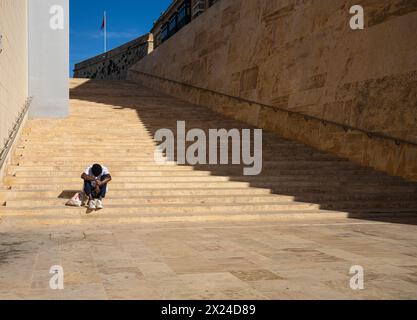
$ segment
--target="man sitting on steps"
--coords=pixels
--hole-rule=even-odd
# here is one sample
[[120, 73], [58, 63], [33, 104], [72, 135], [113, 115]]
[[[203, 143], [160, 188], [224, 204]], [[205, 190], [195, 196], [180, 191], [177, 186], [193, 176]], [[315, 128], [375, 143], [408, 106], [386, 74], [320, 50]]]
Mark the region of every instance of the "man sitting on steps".
[[98, 210], [103, 209], [103, 202], [102, 202], [106, 195], [107, 189], [107, 185], [112, 179], [112, 178], [107, 168], [102, 166], [98, 164], [93, 165], [88, 167], [82, 175], [81, 177], [84, 181], [84, 191], [89, 199], [89, 209], [93, 210], [98, 209]]

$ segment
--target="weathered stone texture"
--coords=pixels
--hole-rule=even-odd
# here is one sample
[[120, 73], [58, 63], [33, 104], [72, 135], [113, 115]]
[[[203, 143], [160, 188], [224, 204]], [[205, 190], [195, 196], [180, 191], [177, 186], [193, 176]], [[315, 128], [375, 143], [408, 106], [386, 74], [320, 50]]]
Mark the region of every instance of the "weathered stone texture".
[[[354, 133], [316, 121], [308, 122], [299, 116], [288, 117], [286, 113], [267, 109], [253, 104], [244, 106], [236, 100], [219, 103], [219, 97], [193, 89], [151, 78], [132, 72], [135, 70], [267, 104], [355, 127], [417, 142], [417, 95], [416, 91], [417, 53], [417, 8], [414, 1], [394, 0], [332, 1], [292, 0], [285, 1], [257, 0], [223, 0], [131, 68], [130, 79], [146, 81], [148, 85], [187, 100], [205, 105], [217, 111], [270, 129], [289, 138], [294, 138], [324, 150], [334, 152], [364, 164], [402, 176], [417, 178], [417, 172], [408, 165], [408, 161], [417, 162], [417, 158], [406, 154], [405, 149], [415, 148], [375, 138], [371, 139], [365, 134]], [[360, 4], [365, 8], [366, 30], [351, 30], [349, 26], [349, 8], [355, 4]], [[402, 164], [396, 166], [388, 163]]]
[[[24, 105], [28, 94], [28, 89], [27, 28], [27, 5], [26, 0], [2, 0], [0, 3], [0, 34], [2, 37], [2, 50], [0, 54], [0, 149], [2, 149], [11, 129]], [[2, 175], [0, 167], [0, 177]]]
[[79, 78], [103, 79], [112, 80], [121, 80], [126, 79], [128, 69], [137, 62], [153, 50], [153, 41], [152, 34], [147, 34], [108, 52], [79, 63], [75, 65], [74, 77]]

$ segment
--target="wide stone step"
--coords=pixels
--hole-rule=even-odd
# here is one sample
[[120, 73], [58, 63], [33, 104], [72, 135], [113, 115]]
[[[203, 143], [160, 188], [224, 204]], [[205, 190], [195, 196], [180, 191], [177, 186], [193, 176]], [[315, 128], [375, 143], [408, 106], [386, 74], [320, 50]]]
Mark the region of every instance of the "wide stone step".
[[[85, 135], [72, 134], [71, 132], [53, 135], [48, 141], [42, 141], [42, 135], [37, 136], [33, 134], [29, 134], [20, 140], [19, 145], [30, 146], [42, 146], [59, 145], [58, 139], [59, 141], [65, 140], [72, 146], [84, 145], [93, 139], [98, 139], [107, 138], [102, 140], [103, 143], [107, 142], [109, 144], [117, 144], [117, 139], [115, 138], [119, 136], [122, 138], [118, 141], [122, 144], [152, 143], [161, 143], [161, 141], [155, 141], [155, 133], [162, 128], [166, 129], [170, 128], [161, 127], [161, 128], [156, 128], [149, 132], [139, 135], [133, 132], [125, 131], [123, 135], [109, 130], [106, 135], [93, 135], [87, 139]], [[272, 148], [276, 149], [285, 148], [298, 148], [319, 151], [309, 146], [298, 142], [290, 141], [278, 141], [274, 138], [266, 138], [265, 132], [262, 137], [262, 146], [266, 148]], [[191, 145], [196, 141], [187, 141], [185, 137], [177, 136], [177, 132], [175, 128], [172, 130], [175, 140], [187, 145]], [[253, 136], [249, 137], [241, 135], [239, 141], [243, 142], [252, 146], [254, 145], [254, 141]], [[209, 140], [209, 130], [206, 133], [207, 140]], [[33, 143], [33, 145], [28, 143], [28, 142]]]
[[[58, 128], [67, 129], [72, 128], [77, 129], [81, 126], [86, 124], [80, 122], [78, 118], [74, 117], [75, 118], [69, 118], [62, 121], [50, 122], [46, 124], [43, 122], [36, 121], [34, 122], [30, 122], [25, 131], [29, 131], [32, 129], [40, 130], [44, 130], [47, 128]], [[242, 126], [236, 120], [224, 118], [219, 119], [207, 119], [207, 116], [201, 115], [196, 112], [194, 117], [187, 117], [187, 121], [192, 121], [193, 126], [195, 124], [207, 125], [207, 123], [217, 125], [218, 128]], [[135, 129], [141, 127], [138, 122], [131, 118], [131, 114], [135, 114], [136, 111], [125, 113], [120, 112], [118, 118], [112, 119], [99, 116], [103, 119], [101, 123], [108, 124], [125, 124]], [[84, 119], [88, 119], [95, 120], [94, 114], [86, 114]], [[167, 123], [172, 125], [173, 119], [168, 120], [164, 119], [159, 123]], [[155, 113], [165, 112], [161, 109]], [[151, 110], [146, 113], [151, 114]], [[110, 110], [109, 114], [113, 113]], [[89, 108], [86, 105], [85, 108]]]
[[[102, 162], [116, 162], [125, 159], [129, 159], [130, 162], [136, 161], [145, 162], [155, 162], [154, 154], [142, 154], [134, 155], [124, 154], [120, 155], [116, 153], [99, 152], [91, 152], [85, 155], [70, 155], [66, 156], [60, 155], [54, 155], [52, 154], [48, 156], [38, 155], [28, 155], [22, 156], [16, 155], [12, 157], [12, 162], [17, 163], [26, 163], [30, 164], [39, 162], [43, 163], [50, 162], [86, 162], [99, 159]], [[303, 161], [307, 156], [300, 154], [295, 155], [287, 154], [281, 154], [277, 153], [273, 156], [267, 157], [265, 155], [264, 159], [272, 158], [276, 161]], [[307, 155], [311, 162], [318, 161], [338, 161], [331, 156], [318, 154]], [[232, 158], [229, 156], [229, 162], [232, 163]], [[168, 160], [175, 161], [176, 158]]]
[[[51, 147], [43, 148], [37, 148], [21, 146], [17, 149], [16, 155], [20, 156], [31, 155], [35, 156], [50, 155], [59, 155], [70, 156], [75, 154], [80, 156], [92, 154], [91, 148], [100, 153], [106, 152], [113, 154], [120, 154], [139, 155], [144, 153], [148, 154], [152, 154], [157, 150], [161, 152], [167, 152], [156, 145], [134, 145], [116, 146], [101, 144], [85, 144], [87, 145], [72, 147], [71, 146], [60, 148]], [[263, 148], [263, 156], [268, 155], [273, 155], [277, 153], [291, 154], [300, 153], [307, 155], [316, 154], [322, 154], [318, 152], [313, 153], [311, 150], [302, 149], [296, 150], [285, 150], [285, 148], [278, 149], [270, 148]], [[229, 148], [229, 154], [232, 154], [232, 150]], [[217, 151], [220, 151], [219, 147]]]
[[[289, 202], [294, 201], [295, 197], [291, 196], [267, 195], [254, 195], [250, 197], [246, 195], [219, 195], [215, 196], [211, 195], [197, 196], [190, 195], [184, 196], [141, 196], [134, 197], [130, 194], [126, 193], [122, 196], [116, 197], [113, 195], [109, 195], [105, 200], [105, 205], [137, 205], [156, 204], [160, 205], [171, 204], [216, 204], [234, 204], [238, 203], [243, 204], [272, 203]], [[40, 199], [34, 198], [32, 199], [18, 199], [6, 201], [6, 206], [14, 208], [52, 206], [64, 206], [69, 199], [59, 198], [44, 198]]]
[[[327, 182], [303, 181], [271, 182], [264, 181], [256, 182], [233, 181], [203, 182], [153, 182], [127, 183], [116, 181], [112, 181], [110, 188], [121, 189], [150, 189], [159, 188], [163, 189], [176, 188], [242, 188], [246, 187], [271, 189], [277, 193], [295, 193], [300, 192], [305, 193], [312, 192], [316, 193], [321, 192], [344, 192], [348, 191], [365, 192], [373, 192], [377, 193], [382, 191], [389, 192], [394, 192], [417, 193], [417, 187], [412, 186], [392, 185], [385, 185], [384, 183], [358, 182], [352, 182], [348, 184], [344, 182]], [[42, 184], [15, 184], [8, 187], [12, 190], [49, 190], [53, 189], [64, 190], [78, 190], [81, 186], [83, 182], [62, 183], [49, 183], [45, 182]]]
[[[399, 179], [398, 180], [388, 176], [340, 176], [335, 175], [323, 176], [281, 175], [271, 176], [237, 176], [203, 175], [197, 175], [167, 176], [163, 175], [155, 176], [120, 176], [117, 172], [112, 175], [113, 183], [122, 182], [126, 183], [131, 182], [135, 183], [148, 182], [212, 182], [219, 181], [256, 182], [281, 182], [285, 183], [300, 182], [310, 182], [313, 178], [315, 183], [339, 183], [343, 182], [349, 184], [357, 184], [360, 182], [365, 185], [373, 184], [386, 183], [392, 186], [413, 186], [417, 187], [417, 183], [409, 182], [405, 182]], [[52, 176], [46, 177], [41, 176], [35, 177], [19, 177], [7, 176], [4, 181], [6, 185], [34, 184], [70, 183], [80, 182], [80, 171], [72, 177], [61, 177]], [[199, 172], [192, 172], [195, 174]]]
[[[113, 177], [123, 178], [140, 177], [185, 177], [183, 176], [192, 177], [208, 177], [213, 175], [210, 171], [198, 171], [178, 170], [172, 171], [164, 170], [151, 170], [147, 171], [143, 170], [144, 171], [118, 171], [116, 174], [112, 173]], [[17, 169], [13, 170], [9, 170], [9, 176], [20, 178], [45, 178], [49, 177], [70, 178], [79, 177], [83, 171], [80, 167], [80, 170], [67, 172], [63, 171], [20, 171]]]
[[[218, 197], [221, 196], [245, 196], [270, 195], [270, 190], [257, 188], [209, 188], [199, 189], [193, 188], [171, 189], [135, 189], [126, 191], [125, 189], [116, 189], [112, 188], [108, 196], [113, 197], [175, 197], [210, 196]], [[33, 199], [60, 198], [69, 199], [76, 193], [82, 191], [82, 187], [80, 184], [79, 188], [61, 190], [54, 189], [52, 190], [13, 190], [15, 191], [6, 190], [0, 191], [0, 198], [11, 200]]]
[[[45, 130], [49, 128], [73, 129], [76, 130], [83, 126], [89, 126], [85, 123], [81, 123], [77, 117], [70, 118], [56, 122], [52, 121], [43, 124], [39, 122], [30, 122], [26, 130], [29, 131], [32, 129], [41, 130]], [[136, 129], [147, 126], [144, 124], [139, 123], [133, 118], [130, 116], [135, 115], [136, 111], [125, 113], [118, 111], [119, 118], [109, 119], [100, 115], [95, 118], [94, 115], [86, 114], [83, 119], [89, 119], [93, 121], [99, 118], [103, 120], [99, 121], [104, 124], [125, 124], [129, 128]], [[240, 127], [243, 125], [232, 119], [221, 118], [221, 120], [215, 119], [207, 119], [207, 116], [202, 116], [196, 113], [193, 117], [187, 117], [186, 122], [192, 122], [191, 125], [198, 124], [204, 125], [213, 124], [220, 128], [236, 127]], [[155, 123], [170, 125], [175, 125], [176, 121], [173, 119], [163, 119], [158, 122], [154, 120]], [[147, 114], [151, 116], [151, 111], [147, 109]], [[108, 110], [107, 114], [112, 114], [112, 111]], [[159, 114], [164, 111], [161, 110], [155, 113]], [[84, 107], [88, 110], [88, 105]], [[103, 108], [103, 115], [105, 111]], [[248, 127], [252, 127], [249, 124]]]
[[51, 211], [47, 212], [41, 211], [32, 211], [27, 215], [17, 214], [9, 209], [0, 208], [0, 216], [3, 216], [3, 223], [10, 225], [29, 226], [36, 224], [37, 226], [72, 225], [95, 223], [114, 225], [119, 224], [144, 223], [181, 222], [212, 222], [216, 221], [231, 222], [260, 221], [282, 221], [305, 220], [316, 220], [325, 221], [328, 219], [365, 219], [398, 218], [415, 217], [415, 212], [394, 212], [390, 211], [377, 213], [363, 212], [359, 211], [355, 212], [329, 211], [323, 210], [289, 211], [271, 212], [265, 211], [254, 213], [239, 212], [233, 213], [216, 212], [204, 213], [181, 214], [168, 212], [156, 214], [152, 213], [141, 214], [135, 213], [126, 213], [121, 209], [116, 213], [109, 213], [107, 209], [97, 212], [90, 212], [83, 209], [72, 209], [67, 212]]
[[[394, 200], [383, 202], [376, 200], [360, 201], [362, 200], [342, 200], [314, 202], [301, 201], [302, 197], [279, 195], [255, 195], [250, 197], [244, 196], [196, 196], [170, 197], [166, 196], [158, 197], [132, 197], [128, 193], [123, 197], [110, 197], [105, 200], [105, 204], [114, 206], [131, 205], [158, 205], [163, 206], [168, 204], [187, 205], [191, 204], [206, 205], [234, 204], [245, 205], [255, 204], [257, 205], [278, 203], [276, 204], [293, 202], [297, 199], [299, 203], [303, 203], [311, 205], [318, 205], [320, 209], [333, 210], [364, 209], [395, 208], [401, 211], [410, 208], [412, 209], [417, 208], [417, 199], [407, 200]], [[54, 207], [65, 205], [68, 199], [56, 198], [44, 198], [40, 199], [28, 199], [10, 200], [6, 201], [6, 206], [12, 208]]]
[[[89, 140], [72, 141], [65, 144], [54, 142], [47, 141], [43, 142], [35, 142], [28, 140], [20, 141], [16, 148], [21, 149], [36, 150], [40, 149], [51, 150], [66, 150], [70, 149], [75, 150], [80, 150], [86, 148], [93, 146]], [[139, 145], [137, 142], [122, 141], [111, 143], [104, 141], [94, 144], [94, 147], [100, 148], [111, 149], [115, 148], [116, 149], [135, 149], [140, 147], [149, 148], [151, 149], [156, 147], [161, 143], [151, 140], [146, 142]]]
[[[22, 134], [22, 139], [30, 139], [32, 140], [41, 139], [43, 135], [48, 138], [73, 137], [84, 138], [91, 135], [93, 137], [97, 132], [94, 128], [81, 126], [76, 130], [73, 129], [69, 130], [64, 130], [60, 128], [51, 128], [47, 130], [33, 130]], [[152, 136], [153, 132], [145, 129], [132, 129], [121, 123], [118, 127], [121, 129], [115, 129], [114, 126], [118, 124], [110, 124], [112, 127], [105, 131], [101, 131], [100, 136], [112, 138], [111, 134], [115, 134], [119, 136], [124, 136], [139, 139], [147, 139]], [[193, 128], [198, 126], [199, 129], [204, 131], [208, 138], [210, 130], [221, 130], [222, 126], [209, 125], [199, 126], [193, 123]], [[177, 127], [162, 125], [155, 128], [155, 131], [162, 129], [170, 129], [175, 135], [177, 132]], [[235, 128], [241, 132], [240, 136], [243, 137], [242, 130], [247, 128]], [[102, 124], [100, 125], [104, 126], [107, 124]], [[227, 129], [225, 130], [230, 130], [233, 128]]]
[[[49, 140], [45, 144], [42, 137], [35, 139], [31, 136], [22, 140], [19, 145], [23, 147], [30, 145], [47, 147], [51, 146], [51, 148], [56, 145], [73, 147], [94, 146], [94, 145], [101, 146], [106, 146], [113, 147], [130, 145], [139, 146], [156, 146], [161, 144], [161, 142], [155, 141], [152, 136], [150, 136], [144, 139], [132, 138], [132, 135], [120, 136], [119, 138], [115, 138], [115, 134], [110, 134], [107, 136], [93, 136], [86, 139], [85, 136], [79, 137], [77, 136], [65, 135], [65, 137], [57, 137], [43, 138]], [[264, 141], [263, 140], [262, 147], [277, 150], [292, 146], [295, 144], [270, 144]], [[253, 141], [250, 141], [253, 148]], [[307, 150], [308, 146], [303, 148]], [[190, 146], [191, 143], [185, 144]]]
[[[125, 190], [116, 190], [112, 189], [106, 199], [124, 199], [128, 198], [134, 201], [139, 198], [146, 202], [149, 201], [157, 203], [161, 202], [176, 203], [180, 203], [189, 201], [198, 203], [212, 199], [216, 199], [220, 202], [230, 199], [244, 199], [248, 202], [266, 199], [270, 196], [273, 201], [294, 201], [315, 203], [350, 202], [360, 202], [365, 204], [374, 202], [382, 204], [386, 203], [411, 202], [416, 201], [415, 193], [411, 192], [405, 193], [394, 193], [382, 190], [375, 192], [370, 191], [358, 193], [354, 191], [319, 193], [305, 193], [295, 192], [292, 194], [281, 194], [277, 193], [271, 194], [270, 190], [257, 188], [217, 189], [201, 189], [190, 188], [179, 190], [162, 190], [158, 189], [136, 190], [129, 190], [128, 194]], [[36, 201], [43, 199], [56, 200], [60, 203], [65, 200], [65, 202], [80, 190], [76, 190], [58, 191], [60, 190], [40, 191], [33, 190], [31, 191], [24, 190], [16, 191], [0, 191], [0, 197], [3, 201], [20, 200]]]
[[[226, 176], [187, 176], [167, 177], [163, 176], [149, 177], [121, 177], [116, 174], [112, 176], [113, 179], [112, 184], [121, 183], [136, 183], [159, 182], [222, 182], [231, 181], [231, 178]], [[83, 181], [80, 178], [80, 172], [77, 176], [71, 177], [40, 177], [28, 178], [10, 177], [6, 177], [5, 183], [9, 185], [39, 184], [46, 184], [79, 183]]]
[[[48, 163], [55, 162], [59, 163], [64, 162], [64, 163], [73, 162], [84, 164], [87, 164], [92, 161], [103, 163], [109, 163], [123, 161], [126, 159], [133, 163], [137, 162], [142, 163], [142, 162], [147, 163], [151, 162], [156, 163], [161, 159], [172, 162], [177, 161], [177, 157], [170, 157], [160, 152], [148, 154], [144, 153], [136, 155], [132, 154], [124, 154], [110, 153], [99, 151], [100, 152], [91, 153], [80, 156], [61, 156], [57, 155], [43, 156], [12, 156], [12, 164], [18, 164]], [[292, 160], [297, 161], [301, 161], [305, 159], [305, 157], [300, 155], [298, 156], [293, 156], [285, 154], [278, 154], [268, 157], [264, 157], [264, 161], [270, 161], [266, 159], [273, 159], [276, 161], [288, 161]], [[313, 164], [316, 161], [335, 161], [330, 157], [319, 155], [310, 155], [310, 160]], [[227, 164], [232, 164], [231, 154], [228, 158]], [[186, 165], [193, 165], [187, 161]], [[240, 160], [243, 166], [243, 159]], [[220, 165], [219, 160], [217, 165]]]
[[[170, 214], [222, 212], [228, 213], [249, 212], [254, 213], [260, 211], [281, 211], [304, 210], [318, 210], [320, 205], [307, 203], [301, 203], [290, 201], [289, 202], [267, 203], [259, 203], [255, 204], [249, 203], [239, 203], [227, 204], [209, 203], [197, 205], [193, 204], [158, 204], [122, 205], [106, 205], [106, 213], [111, 214], [123, 213], [146, 214], [163, 214], [166, 212]], [[29, 215], [36, 214], [37, 211], [41, 211], [42, 213], [55, 212], [63, 213], [76, 212], [80, 213], [85, 212], [85, 208], [78, 208], [62, 206], [42, 206], [38, 207], [34, 206], [13, 208], [6, 206], [5, 215], [9, 214], [20, 215]]]
[[[55, 147], [59, 149], [67, 146], [71, 148], [76, 148], [90, 146], [93, 138], [100, 147], [114, 147], [137, 146], [140, 144], [147, 146], [152, 145], [156, 146], [162, 143], [154, 140], [152, 135], [145, 139], [139, 139], [129, 135], [120, 139], [115, 139], [114, 136], [103, 140], [100, 136], [94, 136], [90, 138], [74, 139], [73, 137], [66, 135], [65, 137], [59, 138], [58, 137], [49, 139], [45, 141], [40, 138], [38, 139], [32, 139], [31, 136], [20, 140], [18, 147], [42, 148]], [[264, 140], [262, 144], [263, 148], [277, 149], [290, 148], [311, 149], [313, 148], [294, 142], [289, 142], [269, 143]], [[193, 142], [185, 142], [189, 145]], [[61, 143], [65, 141], [65, 146]], [[253, 142], [252, 140], [248, 142]]]
[[[176, 188], [185, 188], [189, 187], [200, 188], [238, 188], [249, 187], [249, 183], [245, 182], [231, 182], [227, 181], [223, 182], [162, 182], [158, 183], [154, 182], [145, 183], [134, 183], [112, 182], [110, 188], [114, 188], [120, 190], [143, 189], [150, 189], [159, 188], [163, 189]], [[79, 189], [82, 185], [81, 181], [78, 183], [48, 183], [32, 185], [30, 184], [15, 185], [11, 186], [11, 190], [49, 190], [53, 189], [66, 190], [75, 190]]]
[[[90, 157], [89, 159], [81, 158], [83, 159], [70, 159], [54, 160], [50, 159], [36, 160], [24, 160], [15, 161], [12, 165], [29, 166], [63, 166], [67, 167], [73, 165], [76, 163], [90, 163], [93, 161], [98, 161], [104, 164], [108, 167], [112, 166], [116, 167], [117, 166], [126, 168], [127, 167], [131, 168], [131, 166], [135, 164], [140, 165], [156, 165], [155, 160], [153, 159], [147, 159], [139, 161], [137, 160], [133, 160], [107, 159]], [[353, 164], [343, 160], [331, 159], [320, 159], [318, 158], [307, 161], [303, 158], [298, 159], [279, 159], [272, 161], [265, 161], [262, 163], [263, 167], [292, 167], [301, 166], [305, 168], [308, 167], [310, 168], [323, 165], [324, 166], [338, 166], [341, 164], [347, 167], [358, 167]], [[221, 165], [196, 165], [195, 168], [212, 167], [210, 168], [215, 169]], [[175, 162], [169, 162], [170, 163], [175, 164]]]
[[[264, 169], [260, 176], [304, 176], [310, 179], [319, 176], [338, 176], [343, 177], [348, 176], [353, 178], [366, 175], [367, 177], [374, 176], [379, 177], [384, 175], [380, 173], [367, 170], [344, 169], [340, 170], [333, 169], [323, 170], [296, 170], [278, 170]], [[152, 170], [130, 171], [117, 171], [117, 177], [150, 177], [161, 176], [168, 177], [185, 175], [185, 171], [187, 176], [206, 176], [227, 175], [229, 172], [233, 178], [240, 175], [242, 171], [241, 168], [229, 169], [224, 168], [223, 170], [218, 170], [214, 172], [208, 171], [192, 170], [164, 170]], [[21, 178], [26, 177], [75, 177], [80, 175], [83, 170], [80, 166], [80, 170], [68, 171], [42, 170], [40, 168], [37, 170], [29, 170], [25, 167], [11, 167], [8, 171], [8, 175]]]
[[[96, 145], [87, 147], [74, 149], [52, 150], [48, 148], [42, 150], [36, 149], [28, 150], [30, 149], [18, 149], [15, 156], [22, 157], [41, 157], [52, 156], [71, 157], [75, 155], [79, 157], [92, 155], [92, 147], [95, 154], [104, 155], [108, 154], [113, 155], [117, 155], [121, 158], [125, 156], [140, 156], [145, 154], [152, 156], [157, 151], [163, 153], [167, 151], [157, 147], [144, 147], [138, 146], [134, 148], [98, 148]], [[268, 158], [277, 155], [295, 156], [304, 155], [307, 157], [314, 156], [324, 156], [324, 154], [310, 150], [287, 150], [285, 149], [269, 150], [264, 149], [262, 153], [263, 157]], [[227, 153], [232, 156], [233, 152], [230, 147]], [[219, 147], [217, 151], [221, 151]]]
[[[38, 141], [34, 141], [29, 137], [18, 142], [18, 147], [25, 147], [31, 149], [35, 149], [42, 148], [46, 149], [48, 148], [60, 150], [68, 148], [76, 149], [91, 145], [90, 139], [82, 139], [78, 140], [68, 139], [69, 141], [64, 145], [58, 142], [49, 140], [48, 141], [44, 141], [40, 139]], [[113, 148], [138, 147], [138, 139], [134, 139], [130, 136], [129, 138], [121, 139], [120, 141], [115, 139], [101, 141], [97, 145], [104, 148], [109, 147]], [[294, 149], [309, 150], [313, 148], [301, 144], [292, 142], [288, 142], [270, 143], [263, 141], [262, 146], [273, 150], [276, 149]], [[149, 137], [151, 139], [141, 140], [141, 143], [146, 146], [156, 146], [162, 143], [153, 139], [153, 137]], [[185, 142], [189, 145], [194, 142]]]
[[[117, 165], [109, 167], [110, 171], [125, 172], [129, 172], [133, 171], [138, 172], [151, 172], [155, 171], [170, 172], [190, 172], [197, 171], [195, 172], [208, 171], [206, 170], [196, 170], [191, 166], [183, 166], [177, 165], [173, 163], [171, 164], [157, 165], [153, 163], [145, 163], [140, 165], [136, 164], [132, 164], [123, 166]], [[77, 172], [77, 174], [81, 174], [86, 168], [88, 164], [74, 164], [65, 166], [49, 164], [40, 166], [41, 165], [25, 166], [15, 165], [9, 166], [9, 172], [37, 172], [42, 175], [46, 172], [52, 173], [57, 172]]]
[[168, 161], [167, 163], [162, 164], [158, 164], [153, 160], [144, 160], [140, 161], [136, 160], [114, 161], [105, 161], [102, 158], [98, 159], [85, 159], [76, 161], [72, 160], [65, 160], [55, 161], [51, 160], [35, 161], [19, 161], [11, 164], [15, 166], [35, 167], [44, 166], [53, 167], [51, 166], [60, 167], [71, 169], [76, 165], [78, 166], [82, 165], [84, 168], [88, 165], [92, 163], [99, 162], [108, 167], [116, 170], [120, 170], [123, 168], [128, 168], [132, 170], [138, 168], [148, 166], [148, 167], [169, 166], [176, 165], [176, 163]]
[[[179, 165], [174, 162], [169, 162], [162, 164], [157, 164], [154, 162], [130, 162], [126, 161], [122, 162], [99, 162], [105, 165], [111, 172], [132, 171], [153, 171], [157, 170], [168, 171], [174, 171], [178, 170], [189, 171], [209, 171], [215, 174], [228, 175], [228, 174], [235, 175], [243, 174], [243, 165], [198, 165], [194, 166], [188, 165]], [[11, 168], [20, 168], [24, 171], [37, 171], [41, 172], [46, 171], [76, 171], [80, 173], [85, 170], [86, 166], [94, 162], [61, 162], [57, 163], [53, 162], [38, 162], [36, 163], [18, 163], [11, 165]], [[313, 162], [278, 161], [276, 162], [264, 162], [262, 165], [262, 172], [274, 174], [273, 170], [314, 170], [315, 166]], [[321, 169], [341, 170], [344, 169], [357, 169], [357, 166], [347, 162], [344, 162], [339, 165], [331, 162], [319, 162]]]

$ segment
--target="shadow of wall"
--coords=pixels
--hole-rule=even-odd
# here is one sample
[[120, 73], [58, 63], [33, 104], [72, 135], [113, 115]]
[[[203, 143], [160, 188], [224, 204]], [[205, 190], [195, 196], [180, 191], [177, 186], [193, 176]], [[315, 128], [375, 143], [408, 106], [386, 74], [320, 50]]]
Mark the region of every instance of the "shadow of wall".
[[[401, 178], [388, 175], [369, 168], [362, 167], [346, 159], [317, 150], [303, 144], [285, 139], [268, 130], [264, 130], [263, 145], [263, 172], [258, 176], [243, 176], [244, 165], [192, 165], [194, 170], [209, 171], [211, 175], [227, 177], [232, 181], [246, 182], [253, 188], [269, 189], [272, 194], [292, 196], [294, 201], [317, 204], [321, 209], [348, 212], [351, 218], [408, 223], [414, 223], [412, 218], [417, 212], [417, 183], [408, 182]], [[176, 99], [132, 82], [120, 81], [88, 81], [71, 90], [71, 99], [100, 103], [112, 106], [116, 109], [132, 109], [136, 111], [139, 121], [144, 124], [153, 138], [159, 129], [170, 129], [176, 135], [177, 121], [185, 120], [187, 129], [199, 128], [205, 131], [208, 137], [208, 130], [223, 128], [229, 130], [235, 128], [255, 129], [255, 127], [234, 119], [226, 117], [207, 108]]]

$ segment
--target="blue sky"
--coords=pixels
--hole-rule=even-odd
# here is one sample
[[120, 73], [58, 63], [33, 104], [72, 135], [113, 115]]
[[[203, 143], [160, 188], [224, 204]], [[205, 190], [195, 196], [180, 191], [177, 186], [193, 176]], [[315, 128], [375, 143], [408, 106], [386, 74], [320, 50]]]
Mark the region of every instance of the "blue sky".
[[159, 17], [160, 13], [168, 7], [172, 0], [123, 0], [119, 1], [111, 0], [70, 0], [70, 75], [72, 75], [74, 64], [103, 52], [104, 48], [102, 31], [100, 30], [103, 18], [103, 12], [107, 11], [107, 48], [111, 49], [150, 31], [155, 20]]

